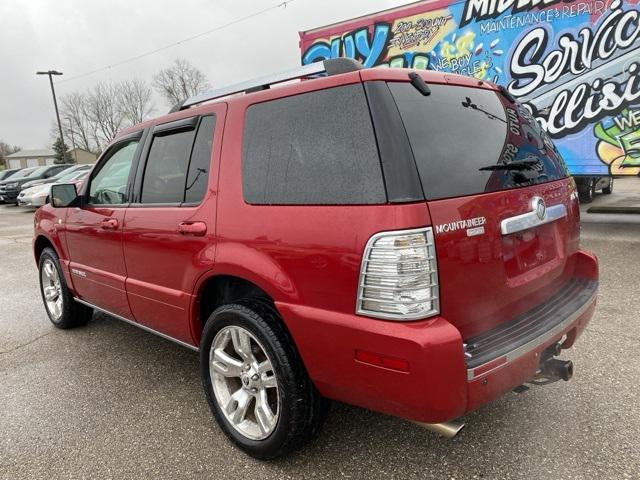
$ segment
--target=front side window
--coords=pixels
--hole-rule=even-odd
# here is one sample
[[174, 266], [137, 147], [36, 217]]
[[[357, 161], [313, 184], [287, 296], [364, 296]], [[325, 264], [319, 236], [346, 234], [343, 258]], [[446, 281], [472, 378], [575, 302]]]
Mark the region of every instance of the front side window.
[[129, 175], [139, 140], [131, 140], [115, 147], [115, 150], [106, 161], [101, 165], [91, 181], [89, 192], [89, 204], [108, 204], [112, 205], [123, 204], [128, 202], [127, 188]]

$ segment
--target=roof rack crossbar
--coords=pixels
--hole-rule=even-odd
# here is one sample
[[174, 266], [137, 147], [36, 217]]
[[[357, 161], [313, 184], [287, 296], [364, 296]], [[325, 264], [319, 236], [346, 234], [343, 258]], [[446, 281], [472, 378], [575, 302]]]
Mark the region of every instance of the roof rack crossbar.
[[197, 104], [238, 93], [250, 90], [256, 91], [261, 87], [270, 85], [308, 76], [325, 74], [330, 75], [355, 71], [363, 68], [360, 62], [346, 58], [335, 58], [313, 63], [300, 67], [242, 82], [217, 89], [197, 95], [187, 99], [182, 102], [177, 104], [171, 109], [170, 113], [184, 109]]

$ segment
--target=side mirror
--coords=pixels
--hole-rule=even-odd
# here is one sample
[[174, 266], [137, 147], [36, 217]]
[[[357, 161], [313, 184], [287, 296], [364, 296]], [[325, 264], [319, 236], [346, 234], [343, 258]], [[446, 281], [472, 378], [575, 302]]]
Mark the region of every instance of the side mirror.
[[75, 184], [57, 184], [51, 186], [50, 201], [51, 205], [56, 208], [62, 208], [72, 206], [78, 204], [79, 199]]

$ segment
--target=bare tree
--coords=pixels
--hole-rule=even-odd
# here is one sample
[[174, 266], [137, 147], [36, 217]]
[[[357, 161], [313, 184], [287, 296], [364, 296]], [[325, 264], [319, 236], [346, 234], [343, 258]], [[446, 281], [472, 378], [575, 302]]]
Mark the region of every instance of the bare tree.
[[99, 146], [95, 143], [94, 139], [96, 135], [94, 126], [87, 116], [87, 95], [79, 92], [73, 92], [62, 97], [60, 102], [61, 106], [61, 116], [63, 119], [63, 133], [65, 137], [65, 144], [69, 145], [73, 145], [88, 151], [96, 153], [100, 150]]
[[152, 91], [148, 84], [141, 80], [129, 80], [118, 83], [100, 83], [86, 93], [74, 92], [61, 97], [61, 112], [63, 120], [63, 132], [66, 144], [75, 146], [98, 154], [121, 128], [128, 127], [146, 120], [153, 110], [152, 97]]
[[100, 82], [93, 89], [87, 93], [87, 97], [85, 105], [85, 114], [87, 118], [92, 125], [92, 132], [93, 140], [101, 151], [115, 136], [124, 125], [125, 118], [118, 104], [120, 94], [120, 90], [117, 84]]
[[170, 104], [173, 105], [190, 97], [203, 92], [211, 87], [205, 75], [198, 69], [184, 59], [177, 58], [171, 67], [163, 69], [154, 76], [154, 85], [159, 94]]
[[21, 147], [16, 146], [12, 146], [3, 141], [0, 140], [0, 165], [2, 165], [6, 166], [6, 156], [17, 152], [21, 150]]
[[135, 79], [124, 81], [118, 85], [119, 95], [118, 106], [127, 123], [133, 125], [145, 121], [153, 111], [154, 107], [152, 103], [152, 91], [146, 82], [142, 80]]

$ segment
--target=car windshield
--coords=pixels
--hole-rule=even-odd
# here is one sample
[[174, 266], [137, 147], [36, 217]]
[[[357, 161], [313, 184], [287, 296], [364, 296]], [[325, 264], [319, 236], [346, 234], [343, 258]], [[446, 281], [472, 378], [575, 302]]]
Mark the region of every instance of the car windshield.
[[13, 176], [11, 178], [12, 180], [16, 180], [20, 178], [25, 178], [27, 177], [36, 170], [39, 168], [37, 167], [32, 167], [21, 170]]
[[58, 181], [64, 177], [68, 175], [75, 174], [87, 171], [90, 167], [90, 165], [78, 165], [76, 166], [68, 167], [52, 177]]
[[85, 174], [87, 172], [83, 170], [79, 171], [74, 171], [74, 172], [56, 176], [56, 183], [67, 183], [72, 181]]
[[38, 168], [30, 173], [28, 176], [28, 178], [38, 177], [40, 176], [50, 168], [50, 166], [44, 166], [39, 168]]

